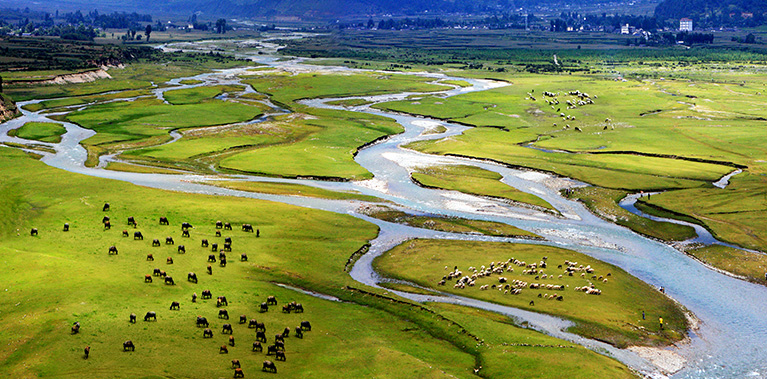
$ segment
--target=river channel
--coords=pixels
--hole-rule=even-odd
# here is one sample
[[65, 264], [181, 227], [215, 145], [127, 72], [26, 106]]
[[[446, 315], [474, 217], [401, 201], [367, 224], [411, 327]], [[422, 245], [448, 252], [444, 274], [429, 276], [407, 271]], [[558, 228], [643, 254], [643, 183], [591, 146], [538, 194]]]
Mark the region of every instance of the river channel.
[[[370, 218], [358, 211], [367, 204], [360, 201], [345, 201], [252, 193], [205, 185], [200, 181], [222, 179], [220, 176], [148, 174], [132, 173], [85, 167], [86, 150], [78, 143], [96, 133], [70, 123], [63, 123], [67, 131], [59, 144], [33, 143], [55, 149], [56, 153], [44, 153], [43, 162], [53, 167], [96, 177], [125, 181], [144, 186], [177, 191], [263, 199], [352, 215], [377, 224], [381, 230], [368, 253], [358, 260], [350, 273], [354, 279], [371, 287], [387, 279], [378, 276], [372, 268], [372, 260], [403, 241], [413, 238], [436, 238], [462, 240], [508, 241], [551, 245], [575, 250], [620, 267], [651, 285], [664, 287], [667, 294], [690, 310], [700, 321], [697, 329], [691, 332], [689, 341], [668, 349], [687, 360], [684, 368], [669, 377], [678, 378], [767, 378], [767, 357], [761, 347], [767, 342], [767, 288], [730, 277], [710, 269], [673, 248], [596, 217], [579, 204], [559, 196], [560, 187], [583, 185], [574, 181], [538, 172], [519, 170], [477, 160], [429, 155], [401, 148], [405, 144], [416, 141], [449, 137], [463, 133], [468, 127], [431, 119], [383, 112], [364, 105], [350, 110], [389, 117], [404, 126], [404, 132], [360, 150], [354, 160], [375, 175], [374, 179], [356, 182], [330, 182], [237, 175], [224, 177], [228, 180], [243, 180], [298, 183], [332, 190], [355, 191], [389, 200], [397, 209], [416, 214], [433, 214], [501, 222], [545, 236], [545, 242], [439, 232], [394, 224]], [[413, 167], [455, 164], [471, 165], [502, 174], [505, 184], [545, 199], [560, 212], [560, 216], [485, 198], [416, 186], [409, 178]], [[435, 293], [431, 296], [391, 291], [415, 301], [443, 301], [491, 310], [528, 322], [531, 327], [557, 337], [578, 343], [615, 358], [650, 377], [666, 377], [662, 371], [635, 353], [564, 332], [569, 322], [558, 318], [452, 295]], [[275, 55], [278, 46], [262, 39], [238, 42], [251, 50], [237, 49], [237, 54], [287, 72], [348, 72], [353, 70], [343, 67], [313, 66], [300, 59], [286, 59]], [[241, 84], [239, 76], [246, 69], [229, 69], [173, 80], [173, 85], [186, 78], [203, 81], [192, 86], [227, 84]], [[52, 122], [44, 112], [25, 111], [22, 116], [0, 125], [0, 141], [31, 145], [30, 141], [7, 136], [7, 132], [31, 121]], [[509, 84], [482, 80], [467, 80], [472, 86], [442, 92], [441, 97], [489, 89]], [[216, 46], [214, 41], [177, 44], [160, 48], [207, 51]], [[402, 94], [361, 97], [373, 103], [402, 99], [414, 94]], [[314, 99], [302, 101], [307, 106], [333, 108], [327, 102], [339, 99]], [[438, 80], [453, 79], [441, 74], [414, 73]], [[437, 125], [445, 126], [446, 132], [427, 134]], [[271, 114], [280, 114], [288, 111], [267, 103], [272, 109]], [[156, 89], [152, 95], [162, 99], [164, 89]], [[40, 100], [19, 102], [20, 107]], [[190, 86], [178, 85], [166, 89], [178, 89]]]

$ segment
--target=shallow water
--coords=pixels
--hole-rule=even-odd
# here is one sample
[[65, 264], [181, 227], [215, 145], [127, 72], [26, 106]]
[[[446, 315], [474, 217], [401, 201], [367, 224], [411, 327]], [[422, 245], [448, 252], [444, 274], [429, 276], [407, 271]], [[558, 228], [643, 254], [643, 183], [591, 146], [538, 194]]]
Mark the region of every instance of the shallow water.
[[[563, 198], [557, 192], [563, 181], [548, 174], [517, 170], [476, 160], [428, 155], [404, 149], [399, 146], [418, 140], [442, 138], [462, 133], [467, 127], [424, 118], [388, 113], [361, 106], [352, 110], [391, 117], [404, 126], [405, 132], [360, 151], [355, 160], [375, 175], [375, 179], [359, 182], [335, 183], [238, 175], [233, 179], [297, 183], [334, 190], [352, 190], [390, 200], [399, 208], [414, 213], [426, 213], [502, 222], [535, 232], [545, 237], [547, 241], [512, 240], [513, 242], [547, 244], [573, 249], [618, 266], [652, 285], [665, 287], [666, 293], [695, 313], [702, 323], [689, 342], [673, 349], [687, 359], [687, 367], [672, 377], [677, 378], [762, 378], [767, 374], [767, 362], [760, 348], [767, 339], [767, 288], [734, 279], [710, 270], [669, 246], [644, 238], [626, 229], [595, 217], [580, 204]], [[358, 208], [366, 203], [358, 201], [343, 201], [250, 193], [196, 183], [213, 177], [197, 175], [138, 174], [83, 167], [87, 152], [78, 143], [95, 133], [70, 123], [63, 123], [67, 131], [60, 144], [34, 143], [55, 148], [57, 154], [46, 154], [42, 161], [54, 167], [97, 177], [121, 180], [145, 186], [186, 192], [257, 198], [353, 215], [377, 224], [382, 229], [379, 237], [372, 241], [370, 252], [359, 259], [351, 271], [352, 277], [364, 284], [375, 286], [382, 280], [372, 269], [373, 258], [408, 238], [438, 238], [468, 240], [508, 241], [508, 239], [437, 232], [384, 222], [357, 213]], [[562, 213], [562, 217], [479, 197], [416, 186], [409, 178], [410, 168], [431, 164], [462, 164], [475, 166], [500, 173], [507, 184], [545, 199]], [[507, 314], [549, 334], [579, 343], [612, 356], [648, 375], [658, 377], [660, 373], [635, 354], [560, 331], [569, 322], [553, 317], [451, 295], [424, 296], [388, 290], [416, 301], [440, 301], [463, 304]], [[251, 55], [254, 59], [280, 69], [298, 71], [348, 72], [353, 70], [343, 67], [317, 67], [303, 64], [302, 60], [282, 61], [270, 55]], [[56, 122], [39, 113], [23, 111], [24, 116], [0, 125], [0, 142], [30, 143], [25, 140], [6, 136], [7, 131], [19, 127], [29, 121]], [[203, 85], [238, 82], [235, 75], [243, 70], [234, 68], [191, 77], [204, 81]], [[450, 95], [486, 89], [507, 84], [469, 79], [473, 87], [445, 91]], [[376, 102], [403, 98], [411, 94], [402, 94], [364, 97]], [[425, 135], [421, 134], [436, 123], [448, 128], [444, 133]], [[335, 99], [305, 100], [307, 106], [334, 108], [324, 104]], [[216, 42], [182, 43], [184, 49], [203, 48]], [[419, 74], [437, 79], [448, 77], [437, 74]], [[154, 91], [159, 99], [168, 88]], [[257, 42], [269, 49], [276, 48], [262, 41]], [[286, 112], [275, 107], [275, 113]]]

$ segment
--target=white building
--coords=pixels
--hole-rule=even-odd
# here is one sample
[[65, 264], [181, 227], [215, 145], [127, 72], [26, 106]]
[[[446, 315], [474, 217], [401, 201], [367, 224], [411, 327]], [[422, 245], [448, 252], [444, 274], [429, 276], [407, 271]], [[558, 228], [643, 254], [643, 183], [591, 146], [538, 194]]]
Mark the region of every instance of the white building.
[[686, 31], [690, 32], [693, 31], [693, 20], [688, 18], [682, 18], [680, 21], [679, 31]]
[[630, 34], [630, 28], [629, 24], [626, 24], [621, 26], [621, 34]]

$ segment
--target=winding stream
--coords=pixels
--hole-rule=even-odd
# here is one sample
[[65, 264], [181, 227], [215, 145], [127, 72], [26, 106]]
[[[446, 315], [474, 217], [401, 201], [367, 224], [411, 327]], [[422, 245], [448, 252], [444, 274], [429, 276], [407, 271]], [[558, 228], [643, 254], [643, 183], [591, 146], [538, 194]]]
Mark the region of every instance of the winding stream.
[[[372, 243], [370, 252], [360, 258], [351, 271], [351, 277], [364, 284], [376, 287], [382, 280], [372, 268], [372, 259], [409, 238], [436, 238], [466, 240], [509, 241], [552, 245], [572, 249], [618, 266], [652, 285], [665, 287], [667, 294], [691, 310], [702, 322], [698, 330], [691, 333], [691, 341], [672, 349], [687, 360], [685, 368], [673, 375], [674, 378], [767, 378], [767, 359], [761, 348], [767, 339], [767, 288], [735, 279], [709, 269], [669, 246], [648, 239], [592, 215], [580, 204], [560, 197], [558, 189], [576, 182], [541, 173], [517, 170], [477, 160], [428, 155], [404, 149], [399, 146], [415, 141], [460, 135], [467, 127], [429, 119], [378, 111], [366, 105], [351, 110], [390, 117], [402, 125], [405, 131], [384, 141], [361, 150], [354, 160], [375, 175], [374, 179], [358, 182], [325, 182], [237, 175], [235, 179], [244, 180], [298, 183], [332, 190], [352, 190], [389, 200], [401, 209], [413, 213], [428, 213], [506, 223], [545, 236], [546, 242], [447, 233], [409, 227], [373, 219], [357, 212], [366, 203], [359, 201], [345, 201], [250, 193], [200, 184], [201, 180], [216, 178], [197, 175], [138, 174], [85, 167], [86, 151], [78, 143], [96, 133], [70, 123], [63, 123], [67, 131], [59, 144], [33, 142], [55, 149], [55, 154], [45, 153], [42, 161], [50, 166], [81, 174], [124, 181], [149, 187], [187, 192], [256, 198], [353, 215], [378, 225], [382, 232]], [[456, 192], [422, 188], [412, 183], [409, 176], [413, 166], [459, 164], [475, 166], [502, 174], [504, 183], [543, 198], [560, 211], [562, 217]], [[562, 331], [570, 323], [559, 318], [447, 294], [420, 295], [388, 290], [415, 301], [441, 301], [482, 308], [509, 315], [551, 335], [578, 343], [614, 357], [648, 376], [664, 377], [660, 370], [633, 353]], [[276, 68], [294, 72], [350, 72], [349, 68], [307, 65], [300, 59], [283, 61], [270, 54], [278, 48], [267, 41], [242, 41], [257, 47], [267, 55], [242, 55]], [[154, 95], [163, 100], [163, 90], [214, 84], [240, 84], [237, 76], [245, 69], [230, 69], [174, 80], [197, 79], [204, 83], [155, 90]], [[23, 111], [23, 116], [0, 125], [0, 142], [11, 142], [30, 145], [30, 141], [7, 136], [7, 132], [31, 121], [54, 122], [41, 112]], [[496, 87], [506, 84], [480, 80], [468, 80], [473, 87], [452, 89], [443, 93], [448, 96]], [[379, 102], [406, 98], [411, 93], [364, 97], [368, 101]], [[209, 43], [201, 42], [162, 47], [206, 50]], [[338, 99], [304, 100], [306, 106], [336, 108], [325, 103]], [[438, 123], [448, 130], [437, 134], [423, 134]], [[431, 77], [436, 80], [449, 78], [439, 74], [413, 74]], [[287, 112], [272, 106], [275, 114]], [[20, 107], [38, 100], [18, 103]]]

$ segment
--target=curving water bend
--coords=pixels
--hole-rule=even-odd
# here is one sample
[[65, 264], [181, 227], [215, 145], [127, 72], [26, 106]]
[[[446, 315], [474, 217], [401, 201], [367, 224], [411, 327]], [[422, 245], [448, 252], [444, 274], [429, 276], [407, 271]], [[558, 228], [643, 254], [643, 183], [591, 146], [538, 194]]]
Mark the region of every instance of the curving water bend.
[[[443, 138], [462, 133], [467, 127], [429, 119], [377, 111], [366, 105], [352, 110], [391, 117], [405, 128], [405, 132], [361, 150], [354, 160], [374, 174], [375, 179], [359, 182], [335, 183], [238, 175], [232, 179], [299, 183], [334, 190], [352, 190], [390, 200], [403, 210], [502, 222], [532, 231], [547, 238], [546, 242], [515, 240], [520, 243], [543, 243], [573, 249], [618, 266], [652, 285], [665, 287], [667, 293], [695, 313], [702, 323], [689, 342], [673, 349], [687, 360], [685, 368], [672, 376], [676, 378], [767, 378], [767, 362], [760, 348], [767, 339], [767, 288], [737, 280], [710, 270], [669, 246], [644, 238], [628, 230], [595, 217], [581, 205], [560, 197], [557, 189], [577, 183], [546, 174], [512, 169], [495, 164], [467, 159], [428, 155], [400, 148], [402, 144], [427, 139]], [[372, 270], [371, 259], [408, 238], [433, 238], [505, 241], [509, 239], [436, 232], [388, 223], [361, 215], [358, 211], [363, 202], [319, 199], [252, 193], [205, 185], [197, 182], [210, 178], [198, 175], [139, 174], [84, 167], [86, 152], [78, 143], [95, 133], [70, 123], [63, 123], [67, 131], [59, 144], [34, 143], [56, 149], [54, 154], [44, 153], [43, 162], [51, 166], [82, 174], [125, 181], [145, 186], [187, 192], [258, 198], [353, 215], [377, 224], [381, 229], [369, 252], [356, 263], [351, 272], [352, 278], [375, 287], [382, 279]], [[560, 211], [561, 217], [488, 199], [446, 191], [417, 187], [409, 178], [411, 168], [426, 164], [466, 164], [501, 173], [504, 183], [543, 198]], [[443, 301], [488, 309], [527, 321], [535, 328], [609, 354], [649, 376], [662, 377], [661, 371], [634, 354], [563, 332], [568, 323], [558, 318], [451, 295], [426, 296], [397, 292], [401, 296], [418, 301]], [[294, 72], [326, 71], [347, 72], [349, 68], [306, 65], [300, 60], [278, 61], [273, 55], [252, 55], [253, 59], [279, 69]], [[23, 111], [23, 116], [0, 125], [0, 142], [30, 143], [25, 140], [7, 136], [7, 131], [21, 126], [28, 121], [50, 121], [45, 114]], [[203, 81], [202, 85], [239, 82], [237, 76], [243, 69], [218, 71], [191, 77]], [[486, 89], [505, 84], [471, 79], [472, 88], [455, 88], [445, 92], [445, 96]], [[410, 93], [365, 97], [374, 102], [405, 98]], [[269, 41], [242, 41], [257, 45], [268, 51], [277, 50]], [[437, 124], [444, 125], [448, 131], [437, 134], [422, 134]], [[306, 100], [309, 106], [328, 107], [325, 103], [336, 99]], [[209, 42], [180, 44], [183, 49], [205, 48]], [[448, 78], [438, 74], [417, 74], [440, 79]], [[155, 90], [155, 96], [163, 100], [163, 88]], [[274, 107], [276, 114], [286, 112]]]

